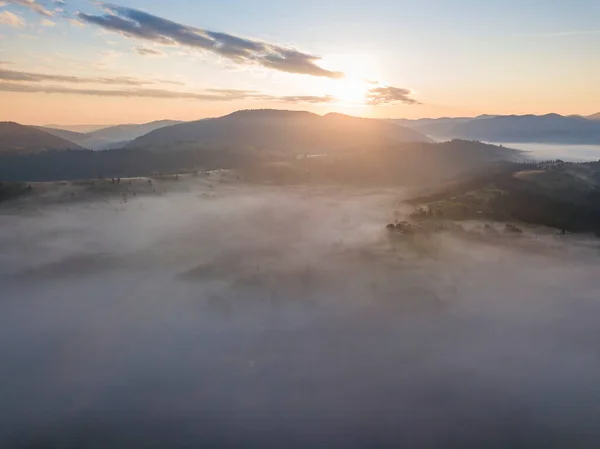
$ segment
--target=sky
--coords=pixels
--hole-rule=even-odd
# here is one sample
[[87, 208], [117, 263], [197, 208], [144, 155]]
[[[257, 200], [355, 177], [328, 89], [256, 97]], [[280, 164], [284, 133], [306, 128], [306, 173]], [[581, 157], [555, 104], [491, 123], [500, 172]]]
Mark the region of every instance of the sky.
[[116, 4], [78, 0], [0, 0], [0, 121], [15, 121], [25, 124], [98, 124], [139, 123], [162, 119], [191, 120], [222, 115], [241, 109], [274, 108], [312, 111], [319, 114], [338, 112], [367, 117], [413, 118], [491, 114], [592, 114], [600, 111], [600, 2], [596, 0], [343, 0], [217, 0], [116, 0]]

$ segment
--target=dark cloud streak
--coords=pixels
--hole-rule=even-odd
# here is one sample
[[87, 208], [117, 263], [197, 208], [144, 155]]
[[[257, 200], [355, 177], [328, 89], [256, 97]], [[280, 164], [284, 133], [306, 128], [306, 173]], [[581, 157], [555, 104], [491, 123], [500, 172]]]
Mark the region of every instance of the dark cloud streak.
[[344, 73], [327, 70], [316, 64], [322, 58], [292, 48], [234, 36], [226, 33], [210, 31], [181, 24], [134, 9], [113, 5], [104, 5], [107, 14], [101, 15], [77, 14], [80, 20], [127, 36], [166, 45], [179, 45], [211, 52], [240, 64], [257, 64], [264, 67], [288, 73], [301, 74], [335, 79], [343, 77]]
[[134, 50], [139, 54], [143, 56], [161, 56], [164, 54], [160, 51], [155, 49], [144, 47], [137, 46]]
[[329, 96], [274, 96], [251, 90], [225, 89], [206, 89], [200, 92], [186, 92], [161, 89], [138, 88], [124, 89], [83, 89], [60, 86], [35, 85], [6, 82], [0, 82], [0, 91], [7, 92], [56, 94], [68, 94], [105, 97], [154, 98], [161, 99], [188, 99], [210, 101], [225, 101], [246, 100], [275, 101], [291, 103], [331, 103], [335, 101], [335, 97]]
[[120, 85], [137, 86], [160, 83], [177, 84], [182, 84], [177, 82], [161, 80], [153, 81], [138, 79], [130, 77], [81, 77], [68, 75], [46, 74], [0, 69], [0, 80], [6, 81], [29, 82], [43, 82], [47, 81], [56, 82], [73, 83], [77, 84], [92, 83], [112, 85]]
[[385, 104], [404, 103], [404, 104], [413, 105], [420, 104], [418, 101], [410, 97], [411, 91], [408, 89], [389, 86], [382, 86], [369, 89], [365, 97], [368, 104], [374, 106]]
[[298, 103], [323, 104], [334, 103], [338, 100], [334, 96], [328, 95], [323, 96], [285, 96], [279, 97], [280, 100], [285, 102]]
[[57, 94], [71, 94], [106, 97], [128, 97], [151, 98], [180, 99], [193, 99], [214, 101], [217, 100], [232, 100], [248, 98], [252, 96], [261, 97], [258, 93], [249, 95], [248, 91], [240, 91], [237, 95], [232, 91], [228, 93], [223, 93], [207, 91], [207, 93], [202, 93], [182, 92], [160, 89], [135, 88], [131, 89], [112, 89], [108, 90], [100, 89], [78, 89], [69, 87], [55, 86], [29, 85], [13, 83], [0, 83], [0, 91], [11, 92], [36, 93]]

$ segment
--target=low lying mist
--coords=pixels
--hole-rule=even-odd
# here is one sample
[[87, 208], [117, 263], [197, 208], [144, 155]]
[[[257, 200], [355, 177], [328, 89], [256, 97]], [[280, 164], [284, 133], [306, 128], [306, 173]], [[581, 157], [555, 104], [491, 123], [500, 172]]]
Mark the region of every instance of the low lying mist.
[[301, 187], [270, 188], [228, 185], [153, 196], [13, 208], [0, 213], [0, 447], [13, 448], [385, 448], [600, 448], [600, 299], [600, 255], [596, 241], [527, 232], [517, 237], [498, 237], [450, 232], [413, 237], [390, 237], [384, 225], [411, 212], [399, 203], [403, 192], [395, 190]]

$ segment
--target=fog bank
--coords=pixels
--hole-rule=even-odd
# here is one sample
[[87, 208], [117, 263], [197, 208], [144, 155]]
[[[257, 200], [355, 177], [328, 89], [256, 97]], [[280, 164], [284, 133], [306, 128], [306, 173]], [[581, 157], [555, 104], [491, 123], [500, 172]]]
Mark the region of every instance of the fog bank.
[[0, 447], [47, 448], [281, 447], [294, 448], [591, 448], [600, 446], [600, 343], [599, 254], [597, 241], [550, 236], [490, 237], [442, 233], [425, 237], [390, 239], [384, 224], [410, 211], [397, 203], [403, 192], [388, 190], [353, 190], [338, 188], [226, 187], [104, 202], [74, 202], [0, 213], [0, 361]]

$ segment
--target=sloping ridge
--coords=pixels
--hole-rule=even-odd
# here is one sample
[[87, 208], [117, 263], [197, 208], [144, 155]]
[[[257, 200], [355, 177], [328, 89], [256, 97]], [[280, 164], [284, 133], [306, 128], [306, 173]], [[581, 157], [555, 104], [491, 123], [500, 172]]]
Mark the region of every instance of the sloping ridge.
[[530, 115], [522, 116], [503, 116], [462, 124], [458, 126], [459, 131], [469, 137], [505, 141], [541, 141], [550, 140], [554, 141], [585, 140], [592, 138], [600, 140], [600, 124], [579, 117], [566, 117], [556, 114], [548, 114], [541, 116]]
[[96, 150], [118, 148], [124, 147], [127, 143], [154, 130], [171, 125], [182, 123], [181, 121], [167, 120], [154, 121], [154, 122], [139, 124], [128, 124], [111, 126], [87, 133], [80, 133], [72, 131], [54, 128], [36, 127], [36, 128], [56, 136], [73, 142], [85, 148]]
[[103, 125], [72, 125], [50, 124], [46, 124], [41, 126], [43, 128], [48, 128], [69, 131], [84, 134], [92, 132], [112, 126], [115, 124]]
[[500, 142], [531, 142], [585, 144], [600, 144], [600, 122], [580, 117], [567, 117], [556, 114], [547, 114], [542, 116], [532, 115], [521, 115], [495, 116], [464, 121], [434, 121], [414, 128], [426, 134], [441, 138], [456, 138]]
[[531, 224], [547, 226], [571, 232], [600, 232], [600, 162], [576, 163], [561, 163], [553, 162], [546, 164], [506, 164], [498, 165], [496, 170], [485, 172], [480, 170], [457, 182], [449, 185], [432, 194], [411, 199], [407, 202], [412, 205], [427, 206], [436, 213], [432, 216], [463, 220], [516, 220]]
[[49, 150], [63, 150], [67, 149], [82, 150], [83, 148], [75, 143], [30, 126], [23, 125], [13, 122], [0, 122], [0, 152], [21, 152], [34, 153]]
[[51, 128], [39, 126], [32, 126], [36, 129], [48, 133], [52, 135], [60, 138], [74, 143], [82, 147], [86, 147], [85, 142], [87, 134], [83, 133], [77, 132], [55, 128]]
[[167, 120], [161, 120], [140, 124], [126, 124], [113, 126], [105, 128], [86, 134], [88, 139], [102, 139], [113, 142], [118, 142], [131, 140], [144, 135], [157, 129], [182, 123], [181, 121]]
[[219, 118], [207, 119], [165, 127], [138, 138], [129, 144], [127, 148], [166, 148], [183, 143], [195, 143], [208, 146], [245, 148], [249, 147], [281, 151], [293, 151], [310, 152], [340, 149], [348, 149], [360, 146], [390, 144], [395, 142], [418, 141], [431, 141], [428, 137], [416, 131], [379, 120], [353, 117], [340, 114], [330, 114], [323, 116], [303, 111], [267, 110], [242, 110]]

